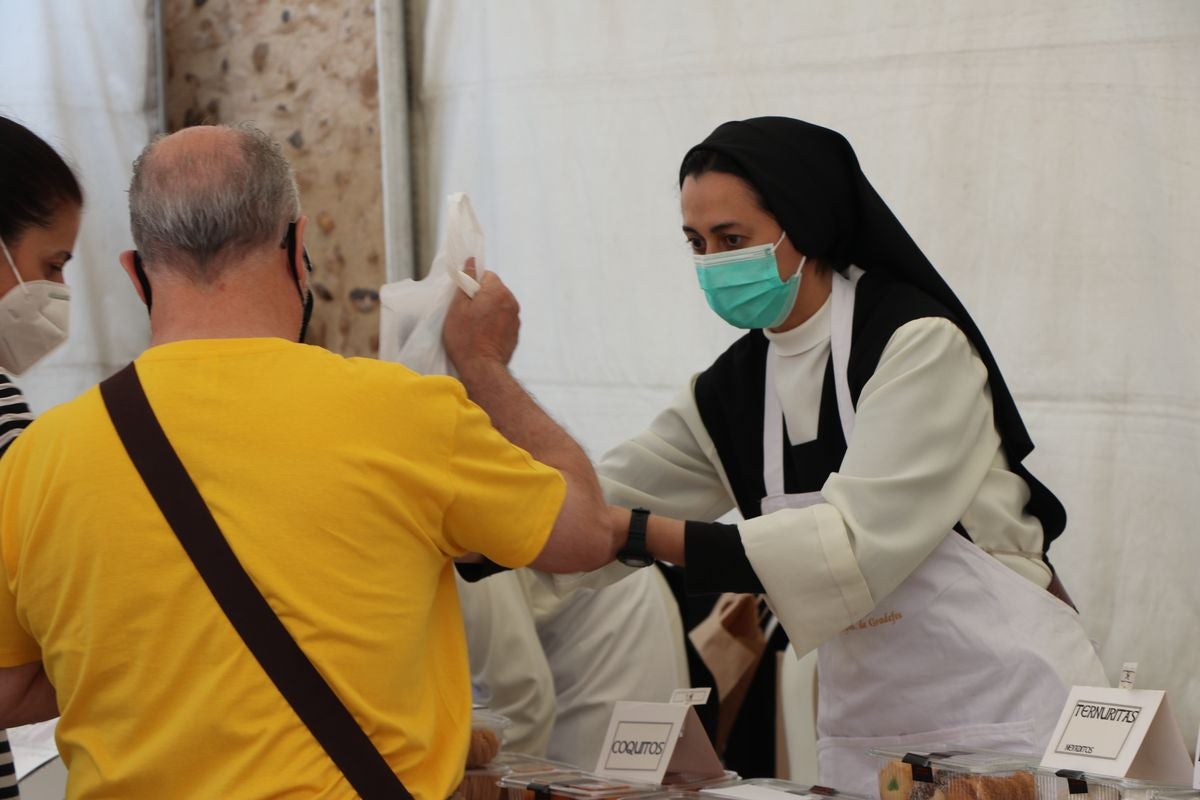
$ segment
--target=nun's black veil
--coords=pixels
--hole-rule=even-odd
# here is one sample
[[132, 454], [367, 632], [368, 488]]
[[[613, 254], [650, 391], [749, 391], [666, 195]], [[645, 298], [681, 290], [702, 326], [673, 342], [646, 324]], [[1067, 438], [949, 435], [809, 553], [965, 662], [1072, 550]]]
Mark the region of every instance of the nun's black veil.
[[977, 350], [987, 369], [994, 407], [994, 417], [1010, 467], [1028, 481], [1033, 494], [1028, 510], [1041, 518], [1047, 544], [1065, 528], [1065, 512], [1056, 499], [1020, 464], [1034, 446], [999, 368], [983, 336], [961, 302], [867, 180], [848, 141], [835, 131], [791, 118], [765, 117], [724, 123], [692, 150], [715, 150], [735, 162], [750, 179], [796, 249], [815, 258], [827, 257], [915, 286], [942, 303]]

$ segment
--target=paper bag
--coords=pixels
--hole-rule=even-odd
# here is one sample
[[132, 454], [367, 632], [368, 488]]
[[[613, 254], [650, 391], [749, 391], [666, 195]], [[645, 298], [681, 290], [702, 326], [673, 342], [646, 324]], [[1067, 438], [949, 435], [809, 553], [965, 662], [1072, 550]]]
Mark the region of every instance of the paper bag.
[[720, 701], [716, 742], [718, 752], [723, 752], [729, 735], [753, 678], [766, 646], [766, 639], [760, 624], [758, 595], [749, 594], [726, 594], [721, 595], [709, 616], [689, 632], [688, 636], [705, 665], [713, 675]]

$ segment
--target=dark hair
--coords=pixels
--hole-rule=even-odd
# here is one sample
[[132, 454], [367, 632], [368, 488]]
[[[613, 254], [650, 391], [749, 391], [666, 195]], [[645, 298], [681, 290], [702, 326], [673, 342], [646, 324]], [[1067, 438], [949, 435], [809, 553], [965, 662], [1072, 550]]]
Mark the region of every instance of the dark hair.
[[770, 212], [761, 193], [747, 173], [736, 161], [719, 151], [701, 148], [695, 148], [687, 155], [680, 168], [680, 189], [687, 177], [697, 178], [707, 172], [717, 172], [729, 174], [739, 178], [745, 182], [758, 206], [765, 211]]
[[8, 118], [0, 115], [0, 238], [11, 246], [29, 227], [49, 227], [55, 214], [66, 204], [83, 205], [83, 196], [79, 184], [70, 167], [51, 146], [27, 128]]
[[[745, 170], [732, 158], [720, 151], [698, 147], [688, 153], [680, 167], [680, 189], [687, 177], [696, 178], [708, 172], [717, 172], [729, 174], [739, 178], [745, 183], [757, 205], [772, 216], [778, 218], [767, 205], [761, 192]], [[832, 269], [844, 274], [850, 265], [829, 256], [817, 259], [818, 270]]]

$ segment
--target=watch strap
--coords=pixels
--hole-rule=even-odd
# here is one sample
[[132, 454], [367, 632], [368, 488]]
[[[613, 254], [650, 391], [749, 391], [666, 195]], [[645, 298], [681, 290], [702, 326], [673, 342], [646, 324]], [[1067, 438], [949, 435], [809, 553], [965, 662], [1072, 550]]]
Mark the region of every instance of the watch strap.
[[625, 563], [648, 565], [654, 561], [647, 548], [646, 538], [648, 519], [650, 514], [649, 510], [642, 508], [631, 509], [631, 513], [626, 543], [618, 553], [618, 559]]

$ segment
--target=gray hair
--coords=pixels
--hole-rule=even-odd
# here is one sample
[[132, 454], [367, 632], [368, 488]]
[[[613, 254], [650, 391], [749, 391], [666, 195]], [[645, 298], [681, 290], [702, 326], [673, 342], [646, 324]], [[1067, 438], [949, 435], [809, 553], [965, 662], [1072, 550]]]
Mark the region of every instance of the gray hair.
[[235, 126], [220, 126], [238, 132], [236, 151], [226, 147], [211, 147], [193, 152], [155, 155], [162, 136], [146, 147], [135, 162], [129, 194], [130, 219], [134, 243], [148, 264], [168, 264], [187, 273], [195, 282], [206, 283], [215, 279], [233, 257], [280, 241], [287, 224], [297, 219], [301, 210], [295, 176], [278, 143], [260, 129], [248, 123]]

